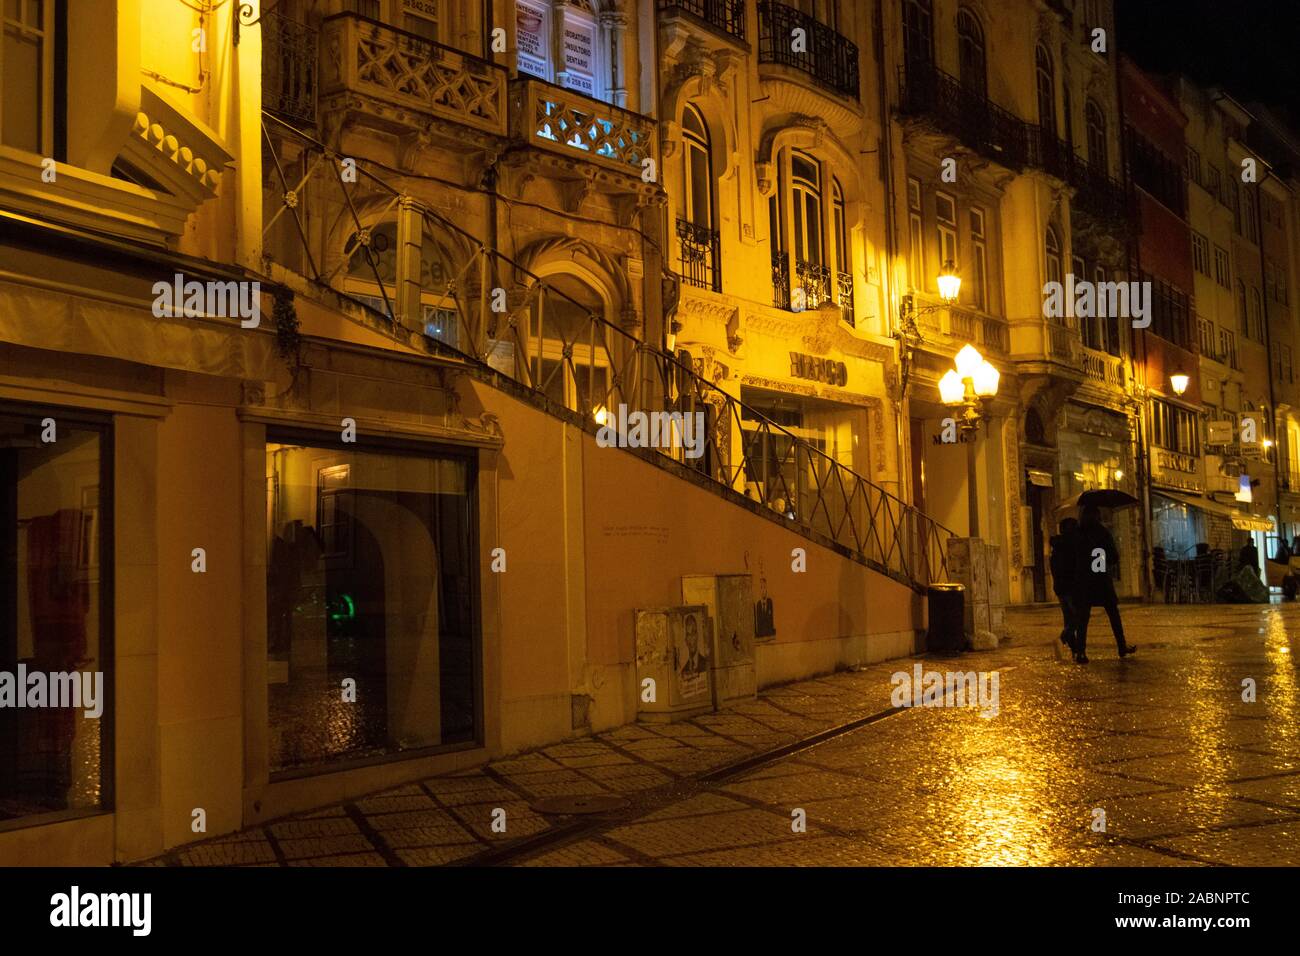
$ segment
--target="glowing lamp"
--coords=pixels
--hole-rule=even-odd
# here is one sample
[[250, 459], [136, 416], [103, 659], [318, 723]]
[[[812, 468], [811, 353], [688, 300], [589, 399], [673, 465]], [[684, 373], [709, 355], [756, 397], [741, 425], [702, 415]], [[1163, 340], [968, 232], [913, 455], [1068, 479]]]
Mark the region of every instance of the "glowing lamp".
[[958, 375], [963, 379], [969, 378], [974, 379], [980, 368], [985, 363], [983, 357], [973, 345], [967, 344], [956, 354], [955, 365]]
[[1000, 374], [997, 368], [987, 361], [982, 361], [973, 377], [975, 393], [980, 397], [987, 398], [996, 395], [1000, 378]]
[[952, 261], [948, 260], [944, 264], [942, 270], [937, 279], [940, 297], [944, 302], [953, 302], [957, 300], [960, 290], [961, 280]]
[[962, 378], [956, 370], [950, 368], [940, 380], [938, 385], [943, 403], [947, 405], [956, 405], [961, 404], [964, 398], [965, 386]]
[[1170, 376], [1170, 382], [1175, 394], [1180, 396], [1184, 394], [1189, 384], [1189, 376], [1181, 373], [1175, 373]]

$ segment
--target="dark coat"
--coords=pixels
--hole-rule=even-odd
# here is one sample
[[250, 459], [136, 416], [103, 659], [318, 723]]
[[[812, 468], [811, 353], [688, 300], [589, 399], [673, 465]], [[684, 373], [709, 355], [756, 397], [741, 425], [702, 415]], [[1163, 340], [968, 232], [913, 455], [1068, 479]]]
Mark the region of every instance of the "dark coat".
[[[1119, 557], [1113, 537], [1102, 524], [1080, 525], [1077, 541], [1074, 596], [1078, 600], [1085, 601], [1091, 605], [1105, 605], [1117, 602], [1112, 575], [1118, 567]], [[1094, 552], [1099, 549], [1105, 554], [1105, 571], [1093, 571]]]
[[1050, 538], [1050, 550], [1049, 564], [1053, 581], [1053, 589], [1058, 599], [1071, 595], [1074, 589], [1078, 554], [1078, 529], [1066, 533], [1058, 534]]

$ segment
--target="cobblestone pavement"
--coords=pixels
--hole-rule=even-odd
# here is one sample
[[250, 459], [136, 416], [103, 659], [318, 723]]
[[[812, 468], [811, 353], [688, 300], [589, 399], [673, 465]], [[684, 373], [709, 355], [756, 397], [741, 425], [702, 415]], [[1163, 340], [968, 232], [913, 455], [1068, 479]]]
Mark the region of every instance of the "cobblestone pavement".
[[[545, 865], [1300, 865], [1300, 681], [1296, 660], [1300, 605], [1186, 607], [1134, 606], [1123, 609], [1130, 641], [1139, 644], [1137, 657], [1120, 662], [1100, 611], [1091, 623], [1091, 664], [1076, 666], [1056, 653], [1060, 614], [1052, 609], [1015, 610], [1010, 617], [1011, 639], [995, 652], [889, 661], [773, 689], [720, 713], [677, 724], [628, 726], [186, 847], [152, 862], [156, 865], [420, 866], [482, 862]], [[925, 670], [999, 672], [999, 712], [990, 718], [972, 707], [891, 709], [891, 675], [920, 663]], [[631, 807], [596, 817], [544, 816], [530, 806], [542, 797], [575, 794], [622, 795]], [[733, 772], [721, 769], [871, 715], [883, 716], [810, 747]], [[506, 833], [492, 832], [493, 811], [506, 810]], [[793, 832], [793, 810], [806, 813], [806, 832]], [[1256, 702], [1242, 701], [1245, 679], [1254, 680]]]

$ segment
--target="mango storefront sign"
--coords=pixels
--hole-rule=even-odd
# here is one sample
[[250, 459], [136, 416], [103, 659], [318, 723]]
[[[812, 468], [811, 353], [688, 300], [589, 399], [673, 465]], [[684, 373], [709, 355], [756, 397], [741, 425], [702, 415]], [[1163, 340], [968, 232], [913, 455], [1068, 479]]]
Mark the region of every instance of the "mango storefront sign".
[[844, 387], [847, 383], [847, 367], [844, 362], [817, 357], [792, 351], [790, 355], [790, 373], [791, 377], [809, 380], [833, 386]]

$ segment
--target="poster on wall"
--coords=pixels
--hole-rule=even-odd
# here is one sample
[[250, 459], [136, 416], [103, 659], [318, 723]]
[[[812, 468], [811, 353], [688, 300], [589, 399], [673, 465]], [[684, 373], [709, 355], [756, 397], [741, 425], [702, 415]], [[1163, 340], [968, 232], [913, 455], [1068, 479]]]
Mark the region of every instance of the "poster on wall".
[[683, 703], [708, 701], [710, 697], [709, 676], [710, 672], [709, 649], [710, 644], [709, 623], [702, 608], [685, 613], [682, 617], [680, 631], [674, 634], [674, 665], [677, 672], [676, 688], [678, 701]]
[[596, 24], [591, 20], [569, 10], [564, 21], [563, 42], [564, 68], [566, 72], [565, 86], [594, 98], [597, 94], [595, 85], [596, 67]]
[[540, 3], [516, 0], [516, 26], [517, 68], [522, 71], [544, 79], [549, 79], [548, 9]]

